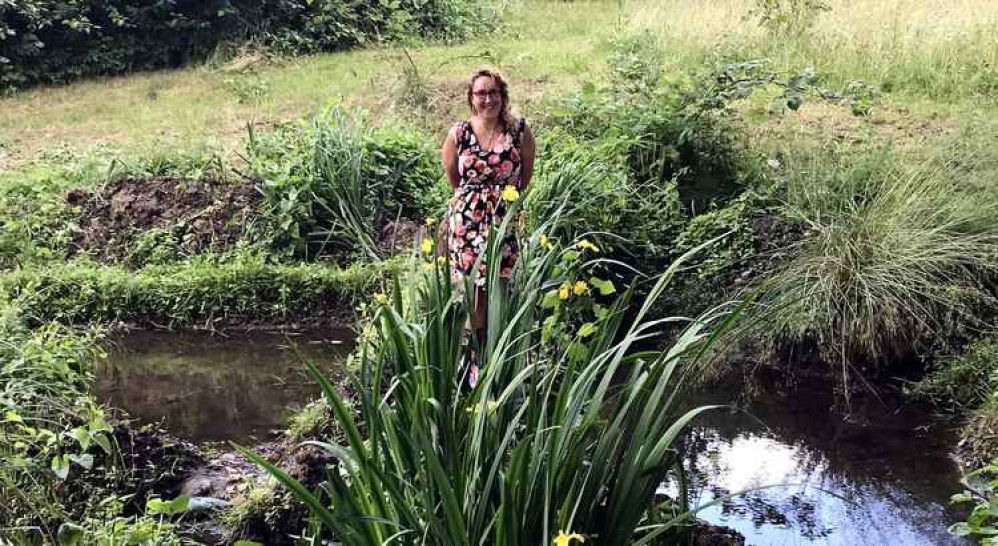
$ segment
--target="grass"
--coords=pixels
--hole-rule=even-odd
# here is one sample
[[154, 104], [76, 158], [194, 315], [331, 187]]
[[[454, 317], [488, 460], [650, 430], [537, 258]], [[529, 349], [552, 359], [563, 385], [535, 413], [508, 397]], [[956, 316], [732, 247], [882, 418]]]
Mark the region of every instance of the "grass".
[[987, 282], [998, 268], [998, 232], [994, 202], [981, 202], [981, 194], [970, 185], [952, 178], [952, 168], [900, 161], [887, 150], [875, 149], [862, 154], [851, 153], [829, 161], [828, 156], [815, 156], [789, 165], [782, 212], [802, 225], [806, 235], [790, 251], [791, 259], [765, 282], [763, 302], [767, 304], [766, 335], [818, 344], [828, 362], [841, 364], [844, 380], [861, 368], [878, 371], [893, 363], [908, 361], [933, 340], [951, 340], [952, 328], [984, 326], [977, 319], [982, 308], [993, 306]]
[[[728, 0], [697, 2], [690, 0], [582, 0], [569, 4], [547, 0], [515, 0], [507, 3], [499, 32], [458, 45], [431, 45], [410, 51], [423, 76], [443, 107], [428, 118], [429, 130], [438, 131], [465, 113], [459, 87], [472, 67], [489, 59], [510, 73], [516, 104], [529, 116], [544, 107], [545, 98], [600, 76], [606, 57], [608, 40], [618, 32], [648, 31], [657, 36], [665, 52], [665, 71], [679, 74], [725, 58], [769, 58], [779, 70], [814, 66], [830, 88], [838, 88], [857, 78], [882, 88], [901, 104], [924, 100], [944, 103], [985, 102], [998, 83], [998, 6], [992, 3], [895, 0], [834, 0], [830, 12], [820, 15], [812, 32], [796, 39], [768, 35], [749, 15], [750, 1]], [[82, 82], [66, 86], [38, 89], [0, 100], [0, 170], [17, 168], [64, 148], [78, 153], [95, 147], [110, 154], [139, 155], [160, 151], [206, 147], [229, 151], [238, 149], [247, 124], [266, 126], [300, 117], [331, 101], [372, 109], [374, 122], [391, 124], [406, 113], [393, 108], [394, 94], [407, 92], [398, 85], [404, 57], [390, 49], [371, 49], [319, 55], [256, 66], [248, 76], [209, 64], [181, 69]], [[241, 102], [234, 89], [261, 80], [267, 89], [258, 99]]]
[[0, 276], [0, 296], [6, 301], [17, 301], [26, 319], [35, 324], [57, 321], [70, 324], [103, 323], [118, 321], [156, 327], [211, 327], [218, 324], [245, 324], [261, 322], [315, 321], [325, 318], [345, 318], [366, 293], [370, 293], [394, 266], [390, 261], [377, 264], [359, 264], [344, 269], [316, 264], [272, 265], [257, 257], [243, 255], [221, 263], [211, 258], [164, 266], [151, 266], [135, 272], [124, 268], [75, 263], [41, 269], [20, 269]]

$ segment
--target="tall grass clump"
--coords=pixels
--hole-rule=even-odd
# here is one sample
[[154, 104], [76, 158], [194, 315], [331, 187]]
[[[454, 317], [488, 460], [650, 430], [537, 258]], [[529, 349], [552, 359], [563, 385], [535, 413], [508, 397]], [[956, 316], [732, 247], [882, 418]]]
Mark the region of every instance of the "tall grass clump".
[[909, 360], [928, 344], [944, 340], [959, 328], [977, 327], [983, 303], [994, 301], [989, 288], [998, 264], [998, 227], [994, 223], [996, 206], [963, 187], [945, 168], [924, 165], [904, 170], [889, 155], [878, 149], [869, 156], [830, 161], [816, 156], [790, 170], [782, 212], [803, 226], [806, 235], [789, 250], [793, 258], [769, 278], [764, 287], [768, 331], [772, 336], [796, 342], [813, 342], [823, 349], [825, 360], [840, 364], [844, 379], [861, 366], [872, 370], [883, 369], [885, 363]]
[[336, 107], [331, 107], [311, 117], [303, 123], [286, 125], [269, 134], [249, 133], [248, 159], [264, 198], [264, 221], [255, 228], [259, 239], [268, 240], [273, 248], [302, 257], [353, 255], [371, 259], [381, 259], [383, 252], [378, 243], [380, 229], [399, 216], [417, 218], [436, 211], [446, 199], [446, 188], [441, 182], [432, 151], [418, 133], [404, 130], [368, 130], [358, 115]]
[[[580, 535], [607, 544], [679, 543], [690, 521], [686, 500], [657, 497], [656, 490], [665, 479], [684, 480], [676, 440], [686, 424], [708, 408], [684, 410], [680, 393], [685, 373], [696, 364], [724, 324], [720, 311], [691, 322], [668, 350], [645, 350], [664, 324], [682, 319], [646, 320], [650, 306], [669, 286], [680, 264], [676, 263], [657, 279], [631, 322], [622, 321], [633, 300], [634, 286], [618, 295], [612, 282], [589, 276], [594, 249], [580, 241], [560, 246], [541, 236], [550, 231], [550, 224], [529, 238], [512, 279], [507, 283], [498, 276], [498, 237], [493, 232], [488, 249], [488, 335], [483, 344], [481, 375], [475, 387], [468, 387], [461, 339], [469, 308], [467, 299], [451, 284], [446, 263], [430, 262], [395, 284], [373, 316], [356, 358], [360, 367], [356, 414], [323, 374], [309, 366], [334, 409], [337, 422], [346, 434], [346, 444], [315, 442], [335, 457], [318, 492], [311, 492], [263, 459], [252, 456], [307, 503], [320, 526], [342, 544], [547, 544], [562, 533]], [[568, 316], [592, 316], [585, 324], [571, 325]], [[546, 320], [559, 313], [563, 320]]]

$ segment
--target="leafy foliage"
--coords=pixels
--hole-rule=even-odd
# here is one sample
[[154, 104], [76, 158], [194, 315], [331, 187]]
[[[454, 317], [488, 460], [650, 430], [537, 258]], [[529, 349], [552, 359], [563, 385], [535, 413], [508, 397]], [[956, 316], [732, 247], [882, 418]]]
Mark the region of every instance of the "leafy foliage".
[[998, 474], [998, 459], [982, 467], [969, 473], [962, 480], [966, 488], [963, 492], [953, 495], [950, 503], [957, 504], [973, 504], [971, 512], [965, 521], [953, 524], [949, 529], [950, 533], [960, 537], [974, 537], [980, 539], [980, 546], [995, 546], [998, 542], [998, 529], [995, 525], [998, 512], [998, 483], [995, 479]]
[[993, 398], [998, 389], [998, 338], [992, 335], [984, 337], [974, 342], [961, 354], [942, 358], [937, 369], [913, 386], [911, 394], [952, 410], [976, 408]]
[[251, 165], [265, 199], [266, 222], [258, 227], [260, 237], [269, 239], [271, 248], [301, 257], [358, 253], [369, 258], [381, 255], [376, 242], [379, 230], [389, 221], [400, 215], [416, 218], [438, 212], [446, 198], [446, 188], [441, 182], [433, 153], [418, 134], [401, 130], [384, 129], [372, 132], [364, 129], [359, 116], [352, 117], [338, 107], [332, 107], [313, 117], [306, 124], [288, 125], [271, 134], [251, 134], [248, 153]]
[[783, 36], [792, 35], [800, 35], [810, 30], [818, 16], [823, 12], [831, 11], [831, 7], [826, 0], [755, 0], [754, 13], [759, 18], [759, 24], [772, 33]]
[[462, 0], [403, 0], [368, 2], [353, 0], [214, 0], [203, 2], [156, 1], [148, 2], [77, 0], [22, 0], [0, 2], [0, 89], [16, 89], [41, 83], [59, 83], [90, 75], [118, 74], [134, 70], [179, 66], [191, 60], [205, 57], [222, 41], [255, 39], [280, 52], [295, 54], [345, 48], [371, 41], [397, 39], [408, 36], [453, 37], [464, 35], [470, 16], [470, 4]]
[[[498, 277], [499, 228], [489, 240], [488, 327], [482, 353], [483, 371], [476, 386], [466, 390], [461, 333], [471, 303], [452, 287], [446, 259], [415, 268], [404, 283], [395, 281], [391, 300], [385, 299], [372, 319], [372, 339], [360, 346], [359, 412], [356, 416], [330, 382], [315, 367], [309, 367], [325, 393], [346, 436], [346, 444], [313, 443], [336, 456], [321, 489], [328, 498], [317, 496], [264, 459], [246, 452], [298, 495], [310, 508], [318, 522], [344, 544], [381, 544], [390, 539], [401, 544], [444, 543], [546, 544], [559, 532], [573, 532], [611, 544], [647, 544], [680, 538], [687, 513], [684, 500], [656, 503], [654, 493], [666, 475], [683, 474], [673, 443], [685, 424], [707, 408], [686, 411], [677, 407], [675, 395], [688, 368], [695, 365], [719, 313], [691, 322], [671, 349], [638, 353], [636, 343], [655, 334], [665, 321], [644, 321], [651, 302], [665, 290], [679, 266], [678, 262], [659, 278], [632, 324], [622, 325], [623, 313], [631, 303], [633, 287], [616, 297], [613, 285], [582, 273], [588, 266], [579, 251], [592, 249], [581, 241], [567, 249], [533, 234], [508, 285]], [[570, 335], [571, 343], [540, 344], [538, 324], [547, 313], [598, 295], [611, 299], [597, 321], [562, 333]]]

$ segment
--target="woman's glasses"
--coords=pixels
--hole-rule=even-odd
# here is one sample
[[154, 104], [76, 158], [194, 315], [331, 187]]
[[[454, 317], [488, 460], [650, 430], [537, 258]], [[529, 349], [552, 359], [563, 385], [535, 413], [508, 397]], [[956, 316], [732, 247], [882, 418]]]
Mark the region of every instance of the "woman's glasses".
[[479, 100], [483, 100], [487, 97], [492, 99], [497, 100], [501, 98], [501, 94], [499, 88], [493, 88], [486, 90], [479, 90], [473, 91], [472, 95]]

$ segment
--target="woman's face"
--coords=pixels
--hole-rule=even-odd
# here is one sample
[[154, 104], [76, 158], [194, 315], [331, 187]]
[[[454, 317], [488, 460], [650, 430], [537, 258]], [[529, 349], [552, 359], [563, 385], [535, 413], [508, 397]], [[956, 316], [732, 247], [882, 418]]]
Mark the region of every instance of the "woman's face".
[[489, 76], [482, 76], [475, 79], [472, 89], [472, 99], [477, 115], [486, 119], [493, 119], [498, 117], [502, 107], [502, 100], [500, 91], [493, 77]]

